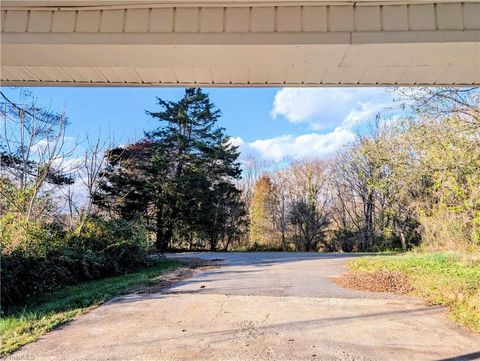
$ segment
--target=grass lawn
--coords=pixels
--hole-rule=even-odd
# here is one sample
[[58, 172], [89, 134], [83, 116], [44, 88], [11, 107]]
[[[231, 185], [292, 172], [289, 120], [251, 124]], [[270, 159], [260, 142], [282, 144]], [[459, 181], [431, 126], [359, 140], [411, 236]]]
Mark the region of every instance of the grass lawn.
[[5, 355], [12, 352], [22, 346], [37, 339], [42, 335], [56, 327], [75, 318], [79, 315], [85, 313], [116, 295], [130, 292], [142, 286], [151, 285], [158, 281], [159, 276], [168, 271], [180, 266], [182, 262], [166, 260], [158, 263], [139, 272], [77, 284], [54, 292], [48, 293], [37, 299], [31, 305], [2, 317], [0, 321], [0, 355]]
[[403, 255], [368, 257], [357, 259], [350, 262], [349, 266], [354, 270], [371, 272], [378, 271], [386, 271], [399, 272], [408, 276], [414, 288], [413, 295], [422, 297], [433, 304], [445, 305], [449, 309], [451, 317], [474, 331], [480, 332], [480, 257], [476, 255], [464, 255], [453, 253], [432, 253], [426, 254], [408, 253]]

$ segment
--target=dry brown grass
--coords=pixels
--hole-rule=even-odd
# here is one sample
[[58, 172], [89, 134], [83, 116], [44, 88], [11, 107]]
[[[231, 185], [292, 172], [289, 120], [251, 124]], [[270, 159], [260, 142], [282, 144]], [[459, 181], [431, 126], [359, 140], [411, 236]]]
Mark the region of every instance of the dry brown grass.
[[414, 289], [410, 282], [409, 278], [405, 275], [399, 272], [379, 271], [374, 272], [369, 272], [347, 273], [333, 279], [333, 281], [337, 284], [343, 287], [357, 290], [373, 292], [386, 292], [398, 294], [407, 294]]

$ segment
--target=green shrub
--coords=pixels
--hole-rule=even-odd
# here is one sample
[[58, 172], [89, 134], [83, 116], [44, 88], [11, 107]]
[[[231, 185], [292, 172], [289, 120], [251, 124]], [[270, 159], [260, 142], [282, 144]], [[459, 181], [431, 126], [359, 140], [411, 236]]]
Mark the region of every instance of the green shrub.
[[18, 214], [12, 213], [8, 213], [0, 218], [0, 228], [2, 255], [16, 252], [20, 252], [30, 256], [45, 256], [50, 250], [59, 248], [65, 241], [65, 234], [61, 225], [52, 223], [48, 224], [33, 220], [28, 220]]
[[122, 220], [104, 220], [97, 218], [90, 218], [84, 222], [82, 227], [71, 231], [49, 225], [43, 225], [39, 223], [29, 224], [18, 222], [2, 222], [3, 229], [7, 235], [2, 242], [1, 279], [1, 303], [4, 311], [15, 306], [20, 306], [28, 303], [32, 296], [47, 291], [55, 290], [67, 285], [74, 284], [78, 282], [122, 274], [135, 271], [146, 265], [147, 233], [142, 222], [130, 222]]

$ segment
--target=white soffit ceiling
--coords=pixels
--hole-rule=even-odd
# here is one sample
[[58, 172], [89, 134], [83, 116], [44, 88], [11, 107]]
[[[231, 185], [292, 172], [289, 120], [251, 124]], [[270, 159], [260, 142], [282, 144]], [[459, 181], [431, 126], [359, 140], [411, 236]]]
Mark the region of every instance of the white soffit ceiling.
[[402, 85], [480, 85], [480, 1], [335, 1], [272, 1], [151, 1], [147, 0], [113, 1], [28, 1], [19, 0], [1, 2], [1, 85], [192, 86], [347, 86]]

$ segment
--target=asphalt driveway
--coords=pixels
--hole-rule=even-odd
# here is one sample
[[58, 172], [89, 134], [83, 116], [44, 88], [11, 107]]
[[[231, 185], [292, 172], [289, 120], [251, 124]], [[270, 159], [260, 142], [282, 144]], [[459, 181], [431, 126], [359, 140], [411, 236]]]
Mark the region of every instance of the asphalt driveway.
[[443, 307], [429, 307], [420, 300], [387, 294], [362, 292], [343, 289], [332, 283], [330, 278], [345, 271], [345, 262], [354, 255], [334, 254], [280, 253], [200, 253], [168, 255], [172, 258], [191, 257], [222, 260], [222, 267], [196, 272], [192, 278], [179, 282], [161, 293], [122, 296], [115, 299], [27, 346], [12, 355], [16, 359], [47, 360], [229, 360], [464, 360], [480, 359], [480, 336], [466, 330], [449, 320]]

